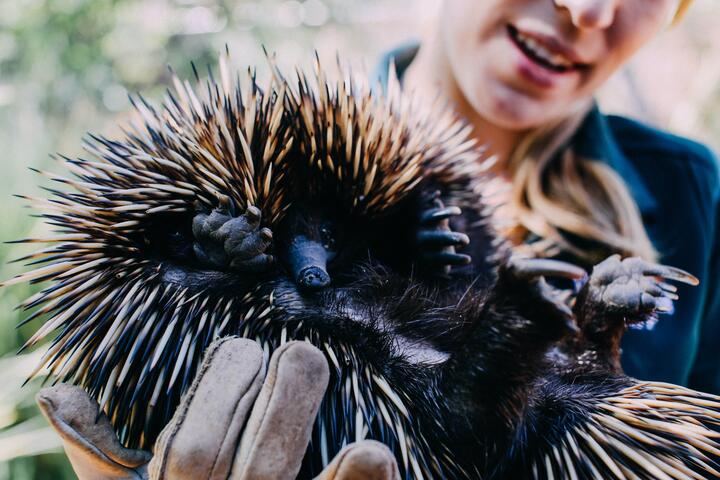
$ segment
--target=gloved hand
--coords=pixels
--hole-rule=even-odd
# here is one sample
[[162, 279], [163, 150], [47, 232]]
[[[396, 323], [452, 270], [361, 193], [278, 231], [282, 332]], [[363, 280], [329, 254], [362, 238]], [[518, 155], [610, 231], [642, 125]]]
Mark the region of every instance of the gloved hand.
[[[80, 480], [254, 479], [290, 479], [296, 476], [309, 441], [315, 417], [329, 380], [327, 363], [320, 351], [307, 342], [290, 342], [278, 349], [271, 358], [266, 376], [262, 350], [251, 339], [225, 338], [216, 341], [208, 348], [195, 380], [182, 401], [171, 421], [161, 433], [154, 447], [154, 456], [147, 451], [126, 449], [119, 442], [106, 416], [102, 414], [96, 423], [99, 405], [78, 386], [60, 385], [43, 389], [36, 396], [43, 413], [62, 438], [66, 452]], [[362, 441], [347, 446], [320, 475], [317, 480], [352, 480], [359, 479], [398, 480], [399, 474], [394, 457], [386, 446], [374, 441]]]

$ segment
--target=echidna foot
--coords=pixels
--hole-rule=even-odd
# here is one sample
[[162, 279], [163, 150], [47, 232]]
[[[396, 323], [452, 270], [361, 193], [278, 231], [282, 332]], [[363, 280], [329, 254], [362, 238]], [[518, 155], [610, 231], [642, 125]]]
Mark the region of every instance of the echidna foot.
[[195, 240], [193, 247], [195, 253], [199, 261], [210, 267], [223, 270], [234, 270], [248, 272], [262, 272], [270, 268], [274, 263], [274, 257], [266, 252], [272, 242], [272, 233], [270, 229], [260, 227], [261, 213], [257, 207], [250, 206], [243, 215], [235, 217], [226, 214], [218, 210], [214, 210], [208, 214], [204, 213], [199, 213], [193, 218], [192, 229]]
[[[501, 290], [521, 295], [520, 303], [529, 304], [531, 311], [538, 312], [532, 316], [540, 321], [561, 322], [561, 327], [567, 332], [577, 332], [578, 328], [575, 322], [574, 315], [567, 303], [569, 299], [567, 292], [557, 289], [548, 284], [544, 277], [549, 276], [578, 280], [586, 277], [586, 272], [581, 268], [566, 262], [547, 259], [529, 258], [517, 255], [512, 255], [500, 266], [498, 281]], [[550, 308], [536, 308], [543, 306]]]
[[453, 265], [465, 265], [471, 263], [471, 257], [465, 254], [457, 253], [456, 249], [468, 245], [470, 241], [466, 234], [452, 231], [449, 225], [449, 219], [462, 213], [460, 208], [456, 206], [446, 207], [440, 199], [438, 191], [430, 201], [431, 205], [428, 209], [422, 211], [419, 220], [420, 226], [416, 235], [416, 241], [419, 252], [419, 259], [422, 270], [431, 274], [448, 274]]
[[594, 267], [588, 282], [577, 301], [583, 303], [577, 307], [586, 311], [604, 312], [606, 316], [623, 317], [627, 323], [637, 323], [655, 319], [657, 314], [673, 312], [673, 301], [677, 299], [677, 288], [665, 281], [671, 280], [697, 286], [698, 281], [694, 276], [680, 269], [646, 261], [638, 257], [622, 258], [618, 255], [613, 255]]

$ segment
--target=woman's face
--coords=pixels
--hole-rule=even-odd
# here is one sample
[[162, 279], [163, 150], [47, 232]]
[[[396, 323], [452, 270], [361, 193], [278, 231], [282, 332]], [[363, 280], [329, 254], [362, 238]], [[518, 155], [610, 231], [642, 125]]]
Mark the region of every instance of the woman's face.
[[641, 46], [645, 43], [666, 23], [679, 0], [446, 0], [442, 13], [441, 28], [442, 50], [446, 52], [454, 80], [470, 108], [486, 120], [501, 127], [520, 130], [539, 126], [550, 120], [562, 117], [587, 98]]

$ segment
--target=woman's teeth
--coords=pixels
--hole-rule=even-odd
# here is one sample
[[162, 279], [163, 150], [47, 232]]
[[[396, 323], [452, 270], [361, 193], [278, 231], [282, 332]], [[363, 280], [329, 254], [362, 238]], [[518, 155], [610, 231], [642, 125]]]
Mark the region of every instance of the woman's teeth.
[[572, 62], [571, 62], [561, 55], [551, 53], [531, 37], [527, 37], [520, 33], [518, 36], [518, 40], [526, 46], [530, 51], [541, 59], [551, 63], [555, 66], [567, 68], [572, 67]]
[[511, 36], [519, 47], [529, 56], [541, 64], [554, 70], [563, 72], [573, 68], [576, 66], [571, 60], [561, 54], [552, 53], [540, 43], [533, 38], [522, 33], [511, 27], [510, 32]]

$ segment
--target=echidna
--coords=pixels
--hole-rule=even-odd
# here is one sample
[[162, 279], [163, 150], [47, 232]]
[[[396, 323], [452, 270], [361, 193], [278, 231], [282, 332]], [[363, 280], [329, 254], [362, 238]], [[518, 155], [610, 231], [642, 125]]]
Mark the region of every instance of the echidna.
[[[394, 84], [383, 98], [352, 78], [328, 81], [319, 66], [311, 80], [300, 73], [294, 86], [279, 73], [261, 89], [252, 72], [232, 80], [222, 60], [219, 82], [210, 77], [200, 98], [189, 84], [174, 77], [175, 89], [158, 109], [141, 98], [134, 102], [142, 121], [118, 141], [91, 135], [84, 146], [94, 159], [60, 159], [74, 177], [49, 176], [67, 187], [49, 199], [30, 198], [56, 233], [48, 238], [21, 240], [53, 244], [23, 259], [44, 266], [6, 282], [52, 282], [21, 306], [37, 310], [27, 319], [49, 316], [27, 346], [57, 331], [41, 363], [59, 380], [81, 384], [101, 403], [126, 445], [149, 447], [174, 411], [208, 344], [217, 336], [238, 335], [259, 340], [267, 354], [289, 339], [307, 339], [325, 352], [331, 367], [331, 380], [300, 475], [312, 476], [345, 444], [364, 437], [379, 439], [395, 451], [405, 478], [704, 478], [716, 474], [714, 456], [720, 453], [712, 427], [720, 418], [720, 399], [678, 387], [625, 378], [617, 365], [617, 346], [626, 321], [639, 321], [664, 308], [673, 288], [656, 278], [690, 281], [686, 273], [636, 260], [610, 259], [591, 276], [574, 306], [579, 334], [567, 335], [576, 323], [539, 278], [547, 273], [578, 277], [578, 270], [562, 264], [514, 259], [502, 262], [491, 286], [476, 278], [495, 264], [497, 246], [481, 208], [482, 168], [467, 128], [447, 112], [421, 106]], [[458, 205], [465, 210], [452, 223], [471, 236], [472, 273], [433, 279], [415, 276], [413, 239], [423, 220], [446, 220]], [[447, 251], [432, 258], [454, 263], [463, 257]], [[464, 242], [441, 231], [440, 246]], [[440, 208], [433, 193], [436, 189], [449, 208]], [[618, 275], [632, 287], [618, 289]]]

